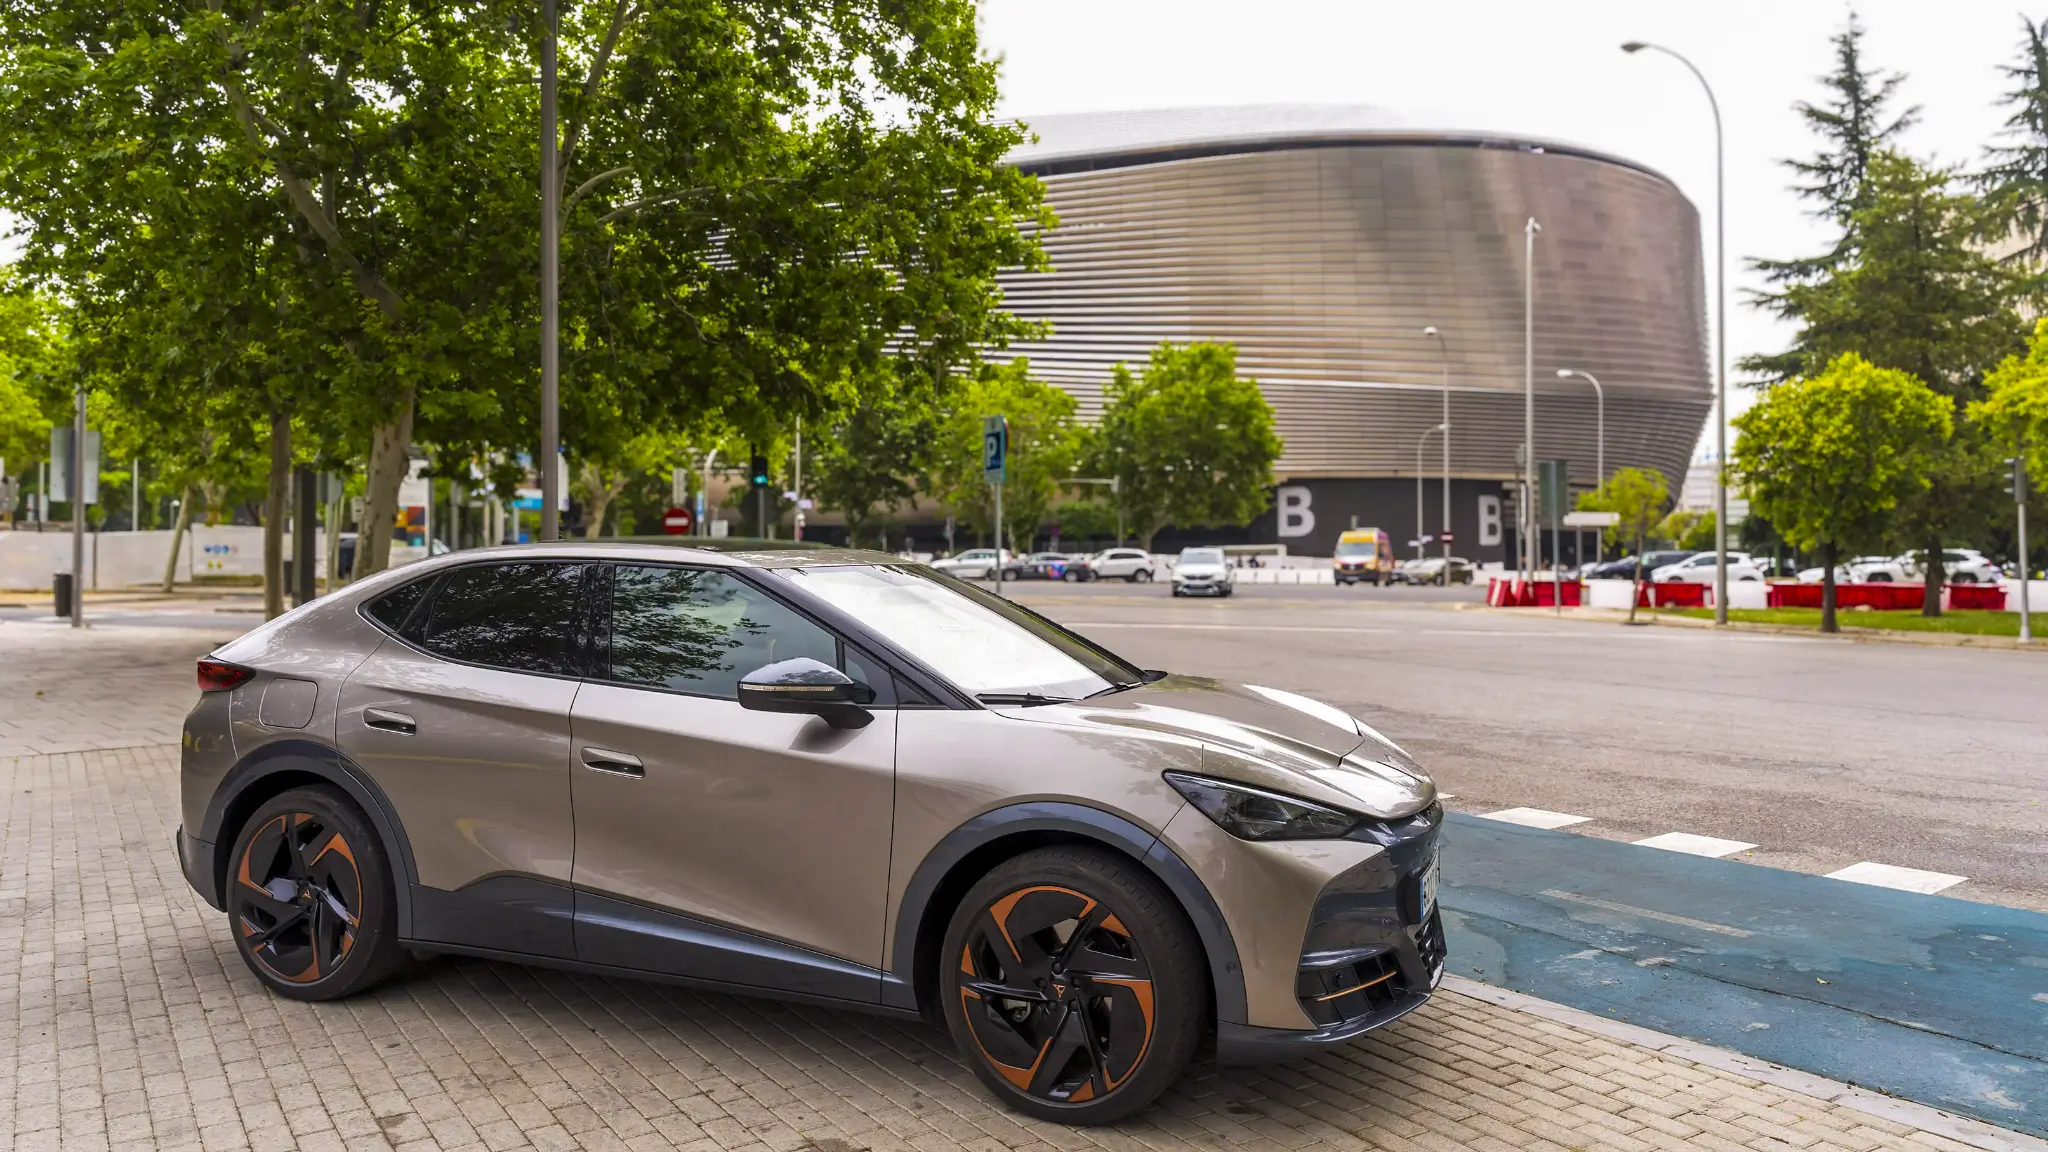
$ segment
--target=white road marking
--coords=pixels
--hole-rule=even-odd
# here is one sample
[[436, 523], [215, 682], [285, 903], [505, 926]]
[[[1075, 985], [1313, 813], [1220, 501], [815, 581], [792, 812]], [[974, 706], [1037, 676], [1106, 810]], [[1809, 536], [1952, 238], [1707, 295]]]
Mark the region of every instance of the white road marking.
[[1553, 889], [1542, 891], [1542, 895], [1555, 899], [1610, 911], [1736, 937], [1749, 937], [1755, 934], [1751, 931], [1663, 912], [1626, 905]]
[[1717, 858], [1758, 847], [1751, 843], [1680, 832], [1672, 832], [1636, 841], [1636, 845], [1705, 857]]
[[1900, 867], [1865, 861], [1828, 874], [1828, 878], [1925, 894], [1933, 894], [1968, 880], [1963, 876]]
[[1481, 818], [1543, 829], [1558, 829], [1587, 822], [1592, 818], [1526, 807], [1518, 807], [1489, 813], [1481, 814]]

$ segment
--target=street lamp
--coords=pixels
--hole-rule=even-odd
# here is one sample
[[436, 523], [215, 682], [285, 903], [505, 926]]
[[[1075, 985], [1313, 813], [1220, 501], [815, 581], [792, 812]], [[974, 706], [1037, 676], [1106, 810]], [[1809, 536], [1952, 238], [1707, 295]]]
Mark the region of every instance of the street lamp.
[[1604, 465], [1604, 390], [1597, 379], [1591, 374], [1580, 370], [1561, 368], [1556, 371], [1559, 379], [1583, 378], [1592, 385], [1596, 393], [1597, 446], [1596, 455], [1596, 486], [1604, 483], [1606, 476]]
[[1426, 535], [1424, 521], [1424, 481], [1422, 455], [1424, 447], [1429, 436], [1441, 431], [1448, 437], [1449, 425], [1446, 421], [1424, 431], [1418, 440], [1416, 477], [1417, 511], [1416, 542], [1418, 560], [1423, 559], [1424, 539]]
[[1535, 536], [1537, 521], [1535, 506], [1537, 491], [1533, 442], [1533, 242], [1541, 227], [1534, 217], [1528, 217], [1525, 226], [1525, 405], [1524, 486], [1518, 518], [1522, 525], [1522, 553], [1526, 560], [1523, 579], [1533, 577], [1537, 561]]
[[541, 495], [539, 539], [550, 543], [559, 540], [559, 305], [560, 193], [557, 116], [558, 17], [556, 0], [542, 0], [541, 119], [540, 165], [541, 169], [540, 290], [541, 320], [541, 392], [539, 476]]
[[1726, 460], [1727, 456], [1726, 325], [1725, 205], [1725, 154], [1721, 116], [1714, 93], [1702, 72], [1683, 55], [1660, 45], [1631, 40], [1620, 47], [1630, 55], [1648, 49], [1675, 58], [1696, 77], [1707, 97], [1714, 121], [1716, 160], [1717, 307], [1716, 330], [1716, 372], [1715, 541], [1716, 563], [1715, 592], [1715, 624], [1723, 627], [1728, 623]]
[[1440, 392], [1442, 400], [1442, 481], [1443, 525], [1445, 536], [1443, 542], [1443, 553], [1447, 563], [1451, 555], [1451, 538], [1450, 420], [1447, 346], [1439, 329], [1432, 325], [1425, 327], [1422, 334], [1436, 340], [1440, 355]]

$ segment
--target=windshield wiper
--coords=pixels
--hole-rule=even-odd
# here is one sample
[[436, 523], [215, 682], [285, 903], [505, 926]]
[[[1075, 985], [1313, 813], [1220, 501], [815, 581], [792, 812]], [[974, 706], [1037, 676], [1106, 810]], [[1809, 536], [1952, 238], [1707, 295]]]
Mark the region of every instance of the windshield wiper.
[[977, 694], [976, 699], [984, 704], [1007, 705], [1019, 705], [1027, 707], [1069, 703], [1074, 702], [1076, 698], [1053, 696], [1032, 692], [1021, 693], [985, 693]]
[[1091, 694], [1086, 698], [1091, 699], [1116, 693], [1144, 686], [1146, 681], [1138, 680], [1136, 681], [1112, 683], [1107, 687]]

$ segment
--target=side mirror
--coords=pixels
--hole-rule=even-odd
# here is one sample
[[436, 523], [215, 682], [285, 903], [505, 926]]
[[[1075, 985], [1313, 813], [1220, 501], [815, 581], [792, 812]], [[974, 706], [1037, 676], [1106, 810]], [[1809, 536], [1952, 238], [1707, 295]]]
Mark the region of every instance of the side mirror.
[[738, 687], [738, 700], [743, 708], [756, 711], [818, 715], [836, 728], [862, 728], [872, 721], [872, 714], [863, 706], [874, 701], [874, 691], [832, 666], [808, 657], [799, 657], [760, 667], [743, 678]]

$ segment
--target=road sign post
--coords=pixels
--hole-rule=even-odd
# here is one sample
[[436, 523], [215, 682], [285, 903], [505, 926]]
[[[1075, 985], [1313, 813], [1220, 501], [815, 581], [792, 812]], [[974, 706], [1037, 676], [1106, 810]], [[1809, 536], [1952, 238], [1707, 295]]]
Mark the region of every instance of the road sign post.
[[2026, 501], [2028, 486], [2023, 445], [2021, 453], [2010, 459], [2011, 479], [2009, 490], [2015, 499], [2017, 532], [2020, 628], [2018, 642], [2022, 644], [2031, 643], [2030, 599], [2029, 590], [2031, 575], [2028, 546], [2026, 514]]
[[1009, 433], [1005, 417], [999, 414], [985, 417], [983, 439], [985, 480], [993, 487], [994, 502], [995, 538], [994, 579], [997, 596], [1003, 595], [1003, 533], [1002, 492], [1006, 474]]
[[1561, 614], [1562, 600], [1561, 531], [1567, 493], [1569, 470], [1567, 460], [1546, 460], [1541, 462], [1539, 481], [1539, 514], [1552, 522], [1552, 561], [1554, 596], [1553, 601], [1554, 611]]

